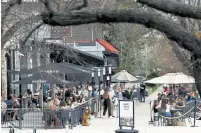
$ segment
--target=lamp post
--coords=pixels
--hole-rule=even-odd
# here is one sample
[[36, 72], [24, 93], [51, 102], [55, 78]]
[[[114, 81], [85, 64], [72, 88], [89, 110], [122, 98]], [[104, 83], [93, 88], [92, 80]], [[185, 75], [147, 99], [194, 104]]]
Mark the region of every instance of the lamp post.
[[94, 97], [94, 69], [92, 69], [92, 76], [91, 74], [92, 78], [92, 97]]
[[105, 88], [105, 82], [106, 82], [105, 78], [106, 74], [106, 69], [104, 65], [103, 70], [103, 83]]
[[109, 78], [108, 81], [108, 85], [110, 88], [111, 80], [112, 68], [112, 66], [110, 64], [108, 67], [108, 74]]
[[[66, 85], [64, 83], [63, 85], [63, 101], [65, 101], [65, 89]], [[63, 79], [66, 80], [66, 77], [65, 79], [66, 75], [64, 72], [63, 77]], [[62, 61], [65, 62], [65, 60]]]
[[[101, 103], [100, 90], [100, 69], [98, 67], [98, 84], [99, 82], [98, 87], [99, 96], [98, 99], [98, 106], [101, 113]], [[100, 112], [100, 116], [101, 118], [101, 114]]]
[[107, 76], [106, 80], [107, 78], [107, 82], [106, 86], [108, 86], [108, 88], [110, 84], [109, 83], [110, 78], [108, 74]]

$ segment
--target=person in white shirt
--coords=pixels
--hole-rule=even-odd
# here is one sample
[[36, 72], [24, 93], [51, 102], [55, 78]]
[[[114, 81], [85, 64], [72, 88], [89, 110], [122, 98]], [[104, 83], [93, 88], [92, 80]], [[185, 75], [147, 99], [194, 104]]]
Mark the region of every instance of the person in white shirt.
[[114, 103], [113, 103], [115, 99], [115, 93], [113, 89], [113, 88], [110, 87], [109, 93], [109, 97], [111, 102], [111, 113], [112, 117], [116, 117], [114, 115]]

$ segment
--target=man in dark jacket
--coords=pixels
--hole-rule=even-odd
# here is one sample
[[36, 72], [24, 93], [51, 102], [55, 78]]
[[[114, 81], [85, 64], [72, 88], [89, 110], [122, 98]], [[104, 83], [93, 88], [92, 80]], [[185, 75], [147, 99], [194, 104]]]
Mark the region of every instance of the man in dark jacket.
[[[141, 84], [140, 87], [140, 102], [146, 102], [145, 101], [145, 85]], [[143, 98], [143, 101], [142, 100]]]

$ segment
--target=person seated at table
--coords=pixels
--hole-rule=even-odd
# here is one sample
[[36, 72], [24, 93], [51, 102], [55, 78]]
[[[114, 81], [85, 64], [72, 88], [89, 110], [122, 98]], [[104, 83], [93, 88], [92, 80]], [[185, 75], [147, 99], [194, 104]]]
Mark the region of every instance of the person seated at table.
[[66, 107], [69, 108], [74, 108], [74, 106], [73, 102], [71, 98], [68, 98], [66, 103], [67, 103]]
[[176, 107], [179, 108], [184, 108], [185, 106], [185, 105], [184, 101], [182, 97], [179, 97], [176, 102]]
[[169, 89], [166, 87], [164, 87], [164, 91], [163, 91], [166, 96], [169, 92]]
[[185, 96], [185, 101], [188, 102], [190, 102], [192, 99], [189, 92], [188, 94], [187, 92], [186, 98]]
[[159, 101], [157, 102], [160, 102], [162, 94], [161, 96], [161, 93], [157, 93], [159, 94], [156, 96], [158, 96], [157, 100]]
[[[6, 113], [11, 113], [12, 115], [11, 116], [15, 115], [14, 114], [13, 105], [14, 107], [13, 95], [11, 94], [7, 97], [7, 101], [6, 99], [5, 102], [7, 106], [7, 107]], [[14, 119], [13, 117], [12, 120]], [[7, 118], [6, 117], [6, 119], [7, 119]]]
[[170, 98], [169, 103], [172, 109], [175, 108], [176, 104], [176, 100], [175, 102], [174, 98]]
[[57, 107], [58, 105], [56, 104], [58, 104], [56, 100], [54, 99], [55, 100], [51, 100], [49, 103], [47, 112], [45, 112], [46, 114], [45, 115], [47, 116], [44, 116], [45, 120], [45, 126], [50, 127], [53, 123], [55, 127], [57, 127], [61, 126], [60, 121], [57, 115], [57, 111], [56, 113]]
[[161, 94], [158, 100], [158, 103], [161, 104], [162, 100], [166, 98], [165, 94]]
[[83, 94], [81, 94], [78, 98], [78, 103], [82, 103], [85, 102], [85, 99]]
[[153, 107], [154, 114], [155, 113], [159, 112], [158, 111], [158, 109], [156, 108], [158, 105], [158, 101], [156, 100], [154, 100]]
[[161, 95], [161, 100], [166, 98], [166, 95], [164, 94]]
[[19, 120], [19, 112], [20, 104], [18, 100], [16, 95], [14, 95], [12, 99], [14, 104], [13, 103], [14, 112], [13, 119], [17, 118], [15, 119], [18, 120]]
[[68, 109], [66, 109], [66, 102], [62, 101], [61, 100], [59, 107], [60, 107], [59, 110], [58, 116], [61, 122], [61, 124], [62, 128], [66, 128], [67, 121], [69, 118]]
[[5, 102], [3, 100], [1, 96], [1, 123], [3, 124], [4, 119], [5, 117], [7, 106]]
[[162, 109], [160, 110], [162, 114], [163, 113], [164, 113], [166, 117], [171, 117], [172, 116], [171, 111], [170, 112], [171, 107], [168, 102], [168, 99], [162, 99], [161, 103], [157, 106], [156, 105], [156, 109]]

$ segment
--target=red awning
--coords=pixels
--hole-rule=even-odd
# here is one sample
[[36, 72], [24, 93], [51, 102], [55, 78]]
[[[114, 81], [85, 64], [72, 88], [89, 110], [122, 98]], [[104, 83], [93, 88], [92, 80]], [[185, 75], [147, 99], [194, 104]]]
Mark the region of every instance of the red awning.
[[96, 41], [106, 49], [106, 51], [113, 53], [119, 53], [120, 51], [116, 49], [113, 45], [106, 41], [102, 39], [97, 39]]

